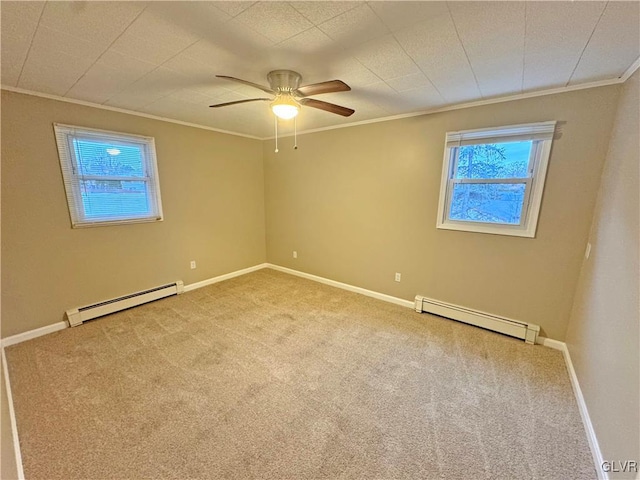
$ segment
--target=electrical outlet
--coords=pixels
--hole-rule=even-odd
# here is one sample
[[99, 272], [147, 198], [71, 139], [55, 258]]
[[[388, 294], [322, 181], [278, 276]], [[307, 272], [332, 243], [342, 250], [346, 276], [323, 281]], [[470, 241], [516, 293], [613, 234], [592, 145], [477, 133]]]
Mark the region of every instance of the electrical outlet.
[[585, 259], [589, 259], [591, 250], [591, 243], [587, 243], [586, 249], [585, 252]]
[[297, 259], [297, 251], [293, 251], [293, 258], [296, 259]]
[[190, 264], [190, 268], [192, 269], [196, 269], [196, 261], [191, 261]]
[[396, 282], [400, 282], [401, 280], [401, 273], [395, 273], [395, 280]]

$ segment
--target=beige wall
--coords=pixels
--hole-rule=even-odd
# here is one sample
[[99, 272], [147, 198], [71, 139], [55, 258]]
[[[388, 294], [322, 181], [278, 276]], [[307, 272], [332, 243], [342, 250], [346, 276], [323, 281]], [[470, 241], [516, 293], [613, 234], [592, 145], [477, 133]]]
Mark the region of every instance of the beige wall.
[[[299, 151], [291, 150], [292, 138], [281, 139], [279, 155], [273, 152], [273, 140], [264, 143], [267, 240], [267, 257], [269, 262], [410, 300], [417, 294], [541, 325], [543, 335], [563, 341], [613, 120], [619, 88], [615, 86], [572, 92], [304, 135], [298, 139]], [[435, 229], [445, 135], [447, 131], [543, 121], [559, 120], [561, 134], [553, 146], [536, 239], [442, 230]], [[402, 283], [394, 283], [394, 272], [402, 273]], [[292, 259], [292, 250], [298, 251], [298, 260]]]
[[[279, 155], [273, 153], [273, 141], [264, 142], [5, 91], [2, 97], [2, 181], [3, 337], [60, 321], [66, 309], [179, 279], [189, 283], [268, 261], [407, 299], [419, 294], [542, 325], [544, 335], [563, 341], [619, 90], [618, 86], [578, 91], [300, 136], [298, 151], [288, 148], [291, 138], [283, 139]], [[554, 143], [536, 239], [436, 230], [435, 225], [445, 131], [546, 120], [560, 120], [560, 136]], [[51, 123], [56, 122], [149, 135], [156, 137], [165, 222], [71, 230]], [[393, 282], [394, 272], [403, 273], [402, 283]], [[198, 261], [198, 270], [189, 270], [190, 259]], [[292, 260], [291, 251], [297, 250], [300, 258]], [[267, 222], [265, 255], [265, 209]]]
[[[99, 109], [2, 91], [2, 337], [62, 321], [64, 310], [181, 279], [187, 284], [265, 262], [264, 183], [261, 141], [234, 136]], [[164, 214], [164, 222], [77, 229], [71, 227], [53, 130], [54, 122], [151, 136], [155, 137]], [[197, 260], [197, 270], [189, 270], [189, 260]]]
[[[591, 256], [583, 264], [567, 335], [567, 343], [596, 434], [605, 460], [640, 460], [640, 396], [639, 391], [640, 369], [640, 326], [639, 281], [640, 209], [639, 184], [640, 144], [639, 140], [640, 72], [636, 72], [624, 85], [612, 134], [589, 240], [592, 245]], [[612, 478], [634, 478], [634, 475], [619, 474]]]
[[[273, 154], [273, 144], [117, 113], [7, 92], [2, 94], [2, 337], [62, 321], [65, 309], [179, 279], [190, 283], [267, 261], [407, 299], [419, 294], [540, 324], [546, 337], [564, 340], [578, 276], [579, 282], [567, 340], [605, 459], [639, 459], [638, 420], [638, 72], [624, 88], [616, 118], [619, 87], [605, 87], [300, 136], [298, 151], [290, 150], [291, 139], [282, 139], [279, 155]], [[439, 230], [435, 226], [445, 131], [558, 119], [561, 133], [554, 144], [536, 239]], [[71, 230], [52, 126], [55, 122], [155, 136], [165, 217], [160, 223]], [[592, 258], [582, 265], [582, 254], [588, 235], [605, 155], [607, 162], [591, 231]], [[3, 391], [3, 456], [7, 438]], [[616, 122], [608, 154], [607, 147], [614, 116]], [[403, 273], [401, 284], [393, 281], [395, 271]], [[188, 268], [192, 258], [199, 262], [196, 271]]]
[[[7, 386], [5, 382], [5, 364], [2, 360], [0, 371], [0, 478], [4, 480], [15, 480], [19, 478], [12, 431], [10, 410], [7, 392]], [[1, 168], [0, 170], [0, 183], [2, 177]], [[0, 275], [0, 288], [1, 286], [1, 273]], [[0, 208], [1, 206], [1, 194], [0, 196]], [[1, 221], [0, 223], [0, 235], [1, 233]], [[0, 314], [0, 326], [1, 324], [1, 312]], [[0, 263], [0, 273], [1, 271], [1, 261]], [[4, 350], [2, 353], [4, 359]]]

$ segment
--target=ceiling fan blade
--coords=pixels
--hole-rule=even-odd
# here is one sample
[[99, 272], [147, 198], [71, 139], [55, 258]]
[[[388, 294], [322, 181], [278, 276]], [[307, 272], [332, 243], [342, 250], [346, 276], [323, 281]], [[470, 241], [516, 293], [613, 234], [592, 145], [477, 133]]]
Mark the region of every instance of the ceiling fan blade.
[[349, 108], [326, 102], [314, 99], [307, 98], [299, 99], [299, 103], [303, 105], [327, 111], [328, 112], [340, 115], [347, 117], [353, 114], [355, 110]]
[[327, 93], [339, 92], [346, 91], [350, 91], [351, 89], [348, 85], [340, 80], [332, 80], [329, 81], [303, 86], [299, 88], [295, 91], [296, 94], [303, 97]]
[[255, 99], [250, 99], [235, 101], [218, 104], [212, 105], [209, 106], [212, 108], [222, 107], [231, 105], [244, 103], [258, 101], [270, 101], [273, 99], [267, 98], [253, 98]]
[[221, 78], [229, 80], [247, 85], [261, 90], [267, 93], [275, 94], [275, 92], [271, 89], [267, 87], [248, 81], [240, 79], [235, 77], [220, 75], [216, 75], [217, 78]]

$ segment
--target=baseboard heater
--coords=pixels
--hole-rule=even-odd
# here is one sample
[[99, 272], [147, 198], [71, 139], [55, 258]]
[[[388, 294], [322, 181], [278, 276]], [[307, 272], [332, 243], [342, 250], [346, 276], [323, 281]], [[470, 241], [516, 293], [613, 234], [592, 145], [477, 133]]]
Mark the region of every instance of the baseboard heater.
[[81, 324], [85, 321], [120, 311], [169, 296], [184, 293], [184, 286], [182, 280], [177, 282], [138, 292], [86, 306], [68, 310], [65, 312], [71, 327], [77, 326]]
[[541, 328], [537, 325], [523, 322], [447, 303], [418, 295], [415, 298], [415, 310], [420, 313], [425, 312], [430, 313], [494, 331], [514, 337], [524, 339], [526, 343], [534, 344]]

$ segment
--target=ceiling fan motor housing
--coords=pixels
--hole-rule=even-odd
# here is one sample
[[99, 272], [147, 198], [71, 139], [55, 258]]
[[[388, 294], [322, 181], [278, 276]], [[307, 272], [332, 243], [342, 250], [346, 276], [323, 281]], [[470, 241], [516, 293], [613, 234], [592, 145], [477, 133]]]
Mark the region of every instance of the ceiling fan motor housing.
[[289, 70], [275, 70], [268, 73], [267, 78], [269, 82], [271, 89], [279, 93], [290, 93], [298, 89], [302, 78], [299, 73]]

